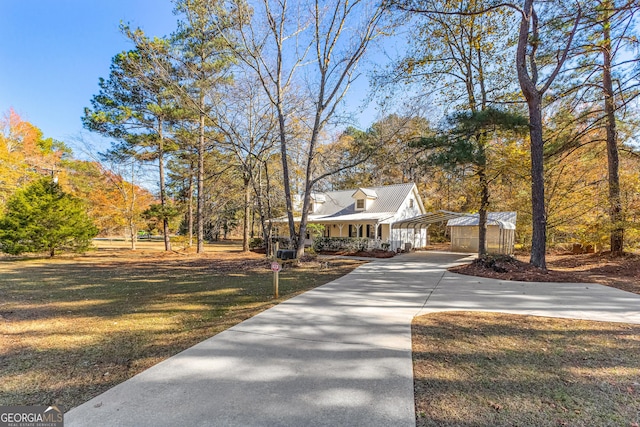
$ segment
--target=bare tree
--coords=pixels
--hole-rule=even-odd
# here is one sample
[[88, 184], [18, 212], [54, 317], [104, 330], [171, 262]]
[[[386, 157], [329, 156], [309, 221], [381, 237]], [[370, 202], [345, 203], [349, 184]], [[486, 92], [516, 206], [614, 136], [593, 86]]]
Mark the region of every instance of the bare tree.
[[[274, 1], [262, 0], [255, 8], [252, 22], [241, 27], [238, 37], [241, 48], [236, 51], [240, 60], [255, 72], [269, 100], [274, 106], [278, 120], [278, 129], [289, 231], [299, 257], [303, 253], [307, 222], [312, 190], [317, 182], [332, 172], [327, 172], [318, 176], [314, 176], [317, 151], [325, 129], [334, 117], [351, 84], [358, 76], [357, 67], [371, 41], [382, 34], [382, 24], [387, 7], [377, 2], [360, 0], [306, 1], [290, 5], [287, 0]], [[302, 118], [298, 103], [301, 86], [306, 88], [307, 104], [310, 108], [305, 114], [308, 133], [305, 143], [305, 156], [302, 210], [298, 230], [295, 225], [289, 162], [289, 153], [291, 138], [288, 128], [293, 117]]]
[[255, 194], [262, 219], [264, 222], [263, 207], [269, 201], [264, 199], [259, 183], [259, 175], [262, 167], [273, 153], [276, 145], [276, 133], [277, 119], [271, 103], [266, 100], [259, 83], [250, 76], [245, 75], [236, 79], [235, 83], [226, 93], [223, 101], [216, 106], [215, 110], [218, 121], [216, 126], [220, 133], [224, 135], [224, 146], [234, 154], [243, 180], [244, 202], [243, 235], [243, 251], [249, 251], [249, 235], [252, 195]]

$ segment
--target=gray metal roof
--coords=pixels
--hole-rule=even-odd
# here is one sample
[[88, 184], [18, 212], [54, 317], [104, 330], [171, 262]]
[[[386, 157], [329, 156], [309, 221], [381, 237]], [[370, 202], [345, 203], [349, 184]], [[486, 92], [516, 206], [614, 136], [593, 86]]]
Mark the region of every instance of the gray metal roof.
[[370, 202], [370, 207], [364, 211], [355, 211], [355, 200], [352, 196], [355, 194], [353, 189], [341, 191], [335, 191], [322, 193], [325, 197], [325, 203], [321, 203], [313, 214], [314, 219], [321, 219], [318, 217], [323, 217], [328, 219], [340, 216], [365, 213], [370, 214], [395, 214], [414, 187], [413, 183], [401, 184], [377, 187], [371, 187], [366, 190], [372, 190], [377, 195], [376, 199]]
[[[493, 224], [502, 226], [502, 228], [511, 229], [515, 229], [515, 227], [517, 216], [517, 212], [488, 212], [487, 224], [491, 225]], [[447, 222], [447, 226], [478, 226], [479, 222], [479, 217], [477, 214], [473, 214], [451, 219]]]
[[[447, 221], [447, 226], [477, 226], [479, 222], [479, 218], [478, 214], [474, 214], [458, 213], [441, 210], [439, 211], [418, 216], [393, 223], [393, 228], [396, 229], [406, 228], [410, 229], [414, 228], [417, 229], [432, 224]], [[489, 212], [487, 223], [490, 225], [498, 225], [502, 228], [507, 229], [515, 229], [517, 212]]]
[[445, 211], [440, 210], [436, 212], [428, 213], [393, 223], [392, 228], [396, 229], [405, 228], [420, 228], [427, 225], [441, 222], [449, 220], [453, 218], [457, 218], [464, 214], [457, 213]]

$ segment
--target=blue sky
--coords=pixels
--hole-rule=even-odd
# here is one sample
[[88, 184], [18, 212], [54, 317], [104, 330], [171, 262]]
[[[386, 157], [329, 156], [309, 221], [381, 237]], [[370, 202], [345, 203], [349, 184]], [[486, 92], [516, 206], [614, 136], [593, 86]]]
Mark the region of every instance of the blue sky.
[[[148, 36], [162, 36], [170, 34], [175, 29], [177, 18], [172, 12], [173, 5], [169, 0], [0, 0], [0, 56], [2, 60], [0, 68], [0, 114], [5, 114], [11, 106], [25, 120], [40, 128], [46, 137], [51, 137], [69, 144], [78, 154], [79, 140], [84, 139], [103, 148], [107, 141], [83, 130], [81, 122], [84, 107], [89, 107], [92, 96], [98, 93], [98, 81], [100, 77], [107, 78], [112, 57], [121, 51], [131, 49], [132, 45], [119, 31], [120, 21], [128, 23], [133, 27], [141, 27]], [[368, 88], [366, 76], [362, 76], [351, 91], [352, 99], [347, 101], [351, 109], [359, 110]], [[371, 107], [365, 112], [367, 125], [373, 121], [376, 109]]]
[[119, 31], [119, 25], [121, 21], [130, 23], [133, 27], [141, 27], [149, 36], [166, 36], [175, 29], [176, 18], [172, 12], [172, 3], [167, 0], [0, 0], [0, 113], [4, 115], [11, 106], [23, 118], [41, 129], [46, 137], [51, 137], [69, 143], [80, 137], [83, 130], [80, 118], [83, 114], [83, 108], [90, 105], [90, 98], [98, 92], [98, 77], [107, 78], [112, 57], [120, 51], [133, 47]]

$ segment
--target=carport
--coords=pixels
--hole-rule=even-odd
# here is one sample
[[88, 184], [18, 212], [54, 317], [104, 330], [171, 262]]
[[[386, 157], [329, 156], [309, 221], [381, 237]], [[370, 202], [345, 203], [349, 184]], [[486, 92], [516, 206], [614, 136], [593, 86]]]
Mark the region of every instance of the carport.
[[[478, 214], [461, 213], [442, 210], [398, 221], [392, 224], [392, 229], [397, 230], [402, 236], [403, 230], [406, 234], [406, 240], [409, 240], [409, 233], [412, 232], [413, 236], [420, 236], [423, 229], [426, 235], [426, 245], [430, 245], [428, 230], [430, 225], [433, 224], [460, 218], [466, 218], [478, 220], [479, 216]], [[498, 225], [502, 237], [504, 229], [515, 229], [515, 224], [508, 223], [504, 221], [491, 219], [487, 218], [487, 225]], [[502, 239], [497, 252], [508, 254], [513, 252], [513, 239]], [[414, 243], [414, 247], [420, 247]]]

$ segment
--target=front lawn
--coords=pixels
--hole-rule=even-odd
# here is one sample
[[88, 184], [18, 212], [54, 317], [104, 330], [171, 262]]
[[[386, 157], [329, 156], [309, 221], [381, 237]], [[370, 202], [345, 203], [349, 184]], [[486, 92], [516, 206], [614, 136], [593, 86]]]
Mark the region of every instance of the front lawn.
[[487, 427], [516, 426], [547, 427], [570, 426], [603, 426], [637, 427], [640, 422], [640, 325], [559, 319], [492, 313], [453, 312], [424, 315], [415, 319], [413, 325], [413, 346], [415, 401], [418, 426], [458, 427]]
[[207, 253], [201, 256], [162, 252], [142, 245], [139, 251], [124, 250], [116, 244], [102, 243], [103, 247], [84, 256], [53, 259], [0, 260], [0, 405], [59, 405], [66, 411], [151, 366], [284, 300], [342, 276], [362, 262], [335, 259], [327, 269], [314, 262], [280, 272], [280, 299], [273, 300], [272, 273], [264, 256], [236, 252], [228, 245], [207, 247]]

